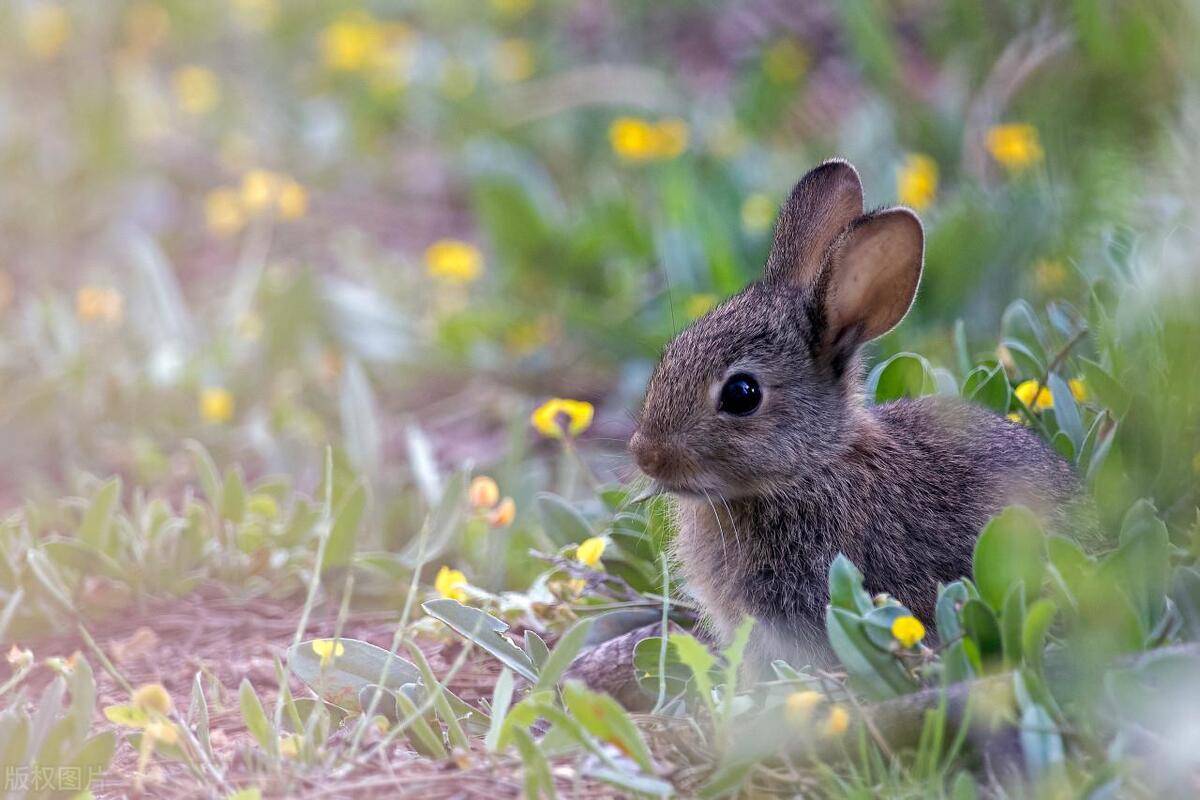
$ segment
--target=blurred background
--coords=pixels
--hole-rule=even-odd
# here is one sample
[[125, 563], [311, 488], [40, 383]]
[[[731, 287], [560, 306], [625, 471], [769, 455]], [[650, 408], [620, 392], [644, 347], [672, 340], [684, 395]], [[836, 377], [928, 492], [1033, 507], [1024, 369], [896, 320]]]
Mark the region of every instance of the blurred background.
[[[249, 0], [93, 2], [2, 0], [0, 11], [0, 499], [6, 508], [78, 488], [81, 474], [115, 474], [169, 498], [192, 473], [180, 442], [199, 439], [221, 464], [240, 462], [250, 477], [286, 472], [305, 490], [316, 488], [327, 441], [344, 469], [366, 475], [381, 503], [382, 538], [420, 519], [405, 505], [417, 460], [486, 466], [517, 499], [517, 526], [555, 462], [556, 447], [529, 426], [529, 413], [550, 396], [591, 401], [597, 418], [581, 442], [601, 476], [624, 475], [623, 443], [657, 352], [672, 333], [759, 274], [777, 206], [797, 177], [825, 157], [844, 155], [861, 170], [870, 205], [905, 203], [922, 213], [928, 236], [926, 276], [913, 314], [876, 352], [922, 351], [934, 365], [953, 366], [956, 345], [994, 355], [1009, 302], [1023, 297], [1042, 319], [1073, 319], [1105, 299], [1131, 365], [1157, 364], [1151, 401], [1176, 402], [1173, 429], [1140, 436], [1156, 454], [1146, 482], [1170, 477], [1165, 506], [1188, 510], [1197, 477], [1193, 323], [1149, 325], [1138, 308], [1162, 308], [1196, 286], [1199, 113], [1196, 4], [1162, 0], [1008, 0], [621, 2], [614, 0], [444, 0], [385, 2]], [[1149, 386], [1105, 363], [1126, 386]]]

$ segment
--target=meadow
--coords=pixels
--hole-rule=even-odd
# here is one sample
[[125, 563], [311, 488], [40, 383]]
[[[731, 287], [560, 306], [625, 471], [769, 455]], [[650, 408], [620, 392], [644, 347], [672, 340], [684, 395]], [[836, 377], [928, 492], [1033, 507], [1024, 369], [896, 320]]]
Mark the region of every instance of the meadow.
[[[778, 0], [619, 2], [612, 0], [110, 0], [0, 0], [0, 646], [0, 776], [5, 797], [834, 797], [1191, 797], [1200, 781], [1200, 174], [1200, 6], [1193, 0]], [[668, 550], [675, 530], [668, 496], [653, 494], [626, 452], [648, 376], [670, 337], [762, 273], [778, 208], [799, 176], [833, 155], [856, 164], [871, 207], [905, 204], [925, 223], [925, 276], [908, 318], [869, 350], [868, 403], [943, 393], [1028, 425], [1076, 468], [1096, 509], [1096, 540], [1074, 541], [1017, 506], [992, 519], [979, 538], [970, 575], [940, 588], [934, 631], [887, 594], [871, 596], [850, 559], [832, 564], [827, 624], [837, 668], [779, 662], [755, 681], [741, 670], [751, 619], [727, 648], [711, 648]]]

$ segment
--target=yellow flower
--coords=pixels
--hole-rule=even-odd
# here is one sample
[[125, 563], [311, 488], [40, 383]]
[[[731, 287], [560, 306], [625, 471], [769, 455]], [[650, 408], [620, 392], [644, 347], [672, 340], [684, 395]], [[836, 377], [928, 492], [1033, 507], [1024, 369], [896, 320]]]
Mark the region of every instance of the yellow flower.
[[300, 738], [298, 734], [283, 734], [279, 736], [278, 746], [280, 755], [286, 758], [296, 758], [299, 753]]
[[502, 528], [511, 525], [515, 518], [516, 510], [515, 501], [510, 497], [504, 497], [495, 507], [488, 512], [486, 519], [489, 526], [493, 528]]
[[896, 617], [891, 626], [892, 635], [902, 647], [911, 648], [923, 639], [925, 635], [925, 630], [922, 622], [912, 615]]
[[833, 737], [838, 736], [845, 732], [849, 726], [850, 718], [848, 712], [842, 707], [838, 705], [834, 705], [830, 708], [829, 713], [822, 730], [823, 734], [828, 737]]
[[578, 561], [591, 568], [596, 568], [600, 565], [602, 556], [607, 546], [607, 539], [603, 537], [590, 537], [578, 545], [576, 552], [576, 557]]
[[794, 83], [802, 77], [809, 63], [809, 57], [805, 50], [794, 40], [789, 38], [778, 41], [765, 50], [762, 57], [762, 65], [764, 73], [773, 82], [779, 84], [789, 84]]
[[677, 118], [673, 118], [654, 123], [635, 117], [619, 117], [611, 123], [609, 130], [609, 140], [614, 153], [624, 160], [637, 163], [655, 160], [675, 158], [687, 149], [689, 138], [689, 129], [687, 123]]
[[204, 115], [214, 110], [220, 101], [221, 92], [219, 79], [213, 71], [205, 67], [194, 65], [189, 65], [179, 69], [174, 73], [172, 83], [177, 102], [182, 110], [189, 115], [198, 116]]
[[160, 719], [149, 722], [144, 729], [144, 736], [149, 740], [153, 742], [160, 742], [169, 745], [175, 745], [178, 741], [178, 732], [173, 723]]
[[280, 177], [274, 173], [264, 169], [252, 169], [243, 175], [240, 188], [240, 198], [242, 206], [246, 211], [252, 214], [263, 213], [274, 205], [278, 199], [281, 182]]
[[479, 510], [492, 509], [499, 501], [500, 497], [499, 488], [495, 480], [487, 476], [480, 475], [475, 477], [471, 482], [468, 491], [469, 501], [473, 508]]
[[1006, 415], [1007, 419], [1015, 423], [1022, 424], [1027, 424], [1027, 420], [1025, 418], [1021, 413], [1017, 412], [1011, 412]]
[[587, 430], [590, 426], [594, 416], [594, 408], [590, 402], [558, 398], [553, 398], [537, 408], [531, 415], [531, 425], [545, 437], [560, 439], [566, 436], [575, 437]]
[[776, 214], [776, 205], [770, 196], [764, 193], [753, 193], [745, 198], [742, 204], [740, 213], [743, 229], [749, 233], [760, 233], [771, 228]]
[[144, 711], [165, 715], [170, 713], [172, 706], [172, 700], [166, 688], [157, 682], [140, 686], [132, 694], [131, 699], [134, 706]]
[[502, 16], [510, 18], [516, 18], [524, 15], [530, 11], [534, 4], [534, 0], [490, 0], [490, 5], [493, 10]]
[[301, 184], [287, 177], [279, 188], [277, 196], [277, 207], [280, 218], [291, 221], [304, 217], [308, 208], [308, 192]]
[[204, 209], [206, 224], [210, 232], [219, 237], [226, 237], [234, 235], [246, 225], [246, 215], [241, 203], [240, 195], [235, 190], [227, 188], [220, 188], [209, 192], [206, 196]]
[[790, 724], [799, 727], [804, 725], [811, 717], [815, 709], [824, 700], [823, 695], [818, 692], [810, 690], [792, 692], [785, 700], [785, 717]]
[[1035, 283], [1039, 291], [1045, 294], [1053, 294], [1061, 290], [1068, 280], [1069, 274], [1062, 262], [1056, 259], [1043, 259], [1035, 263], [1034, 268]]
[[334, 71], [352, 72], [374, 67], [379, 61], [386, 48], [385, 30], [373, 16], [362, 12], [344, 14], [323, 30], [320, 41], [321, 56], [326, 67]]
[[346, 652], [342, 642], [329, 639], [317, 639], [312, 642], [311, 646], [313, 651], [320, 659], [320, 666], [325, 667], [335, 658], [341, 657]]
[[235, 401], [233, 395], [226, 389], [219, 387], [208, 387], [202, 390], [199, 401], [201, 418], [208, 423], [222, 423], [227, 422], [233, 418], [235, 407]]
[[1026, 406], [1033, 410], [1039, 411], [1053, 407], [1053, 398], [1051, 390], [1047, 387], [1041, 387], [1036, 380], [1026, 380], [1018, 385], [1014, 391], [1017, 398]]
[[533, 49], [527, 40], [520, 38], [509, 38], [498, 43], [493, 54], [492, 67], [499, 80], [508, 83], [514, 83], [526, 80], [533, 74], [535, 67], [535, 59]]
[[76, 315], [82, 322], [102, 322], [110, 324], [118, 324], [123, 318], [123, 297], [120, 292], [113, 288], [93, 286], [85, 286], [76, 291]]
[[986, 139], [986, 147], [996, 161], [1010, 172], [1017, 173], [1042, 160], [1044, 154], [1041, 146], [1037, 129], [1032, 125], [1025, 123], [1009, 123], [995, 126], [988, 131]]
[[1083, 380], [1079, 379], [1069, 379], [1068, 385], [1072, 395], [1075, 400], [1080, 403], [1086, 402], [1089, 398], [1087, 387]]
[[22, 20], [22, 35], [26, 47], [36, 58], [46, 61], [53, 59], [59, 54], [69, 39], [72, 25], [70, 15], [61, 4], [52, 2], [39, 2], [28, 7]]
[[929, 207], [935, 199], [938, 186], [939, 172], [937, 164], [929, 155], [914, 153], [908, 155], [897, 173], [897, 193], [900, 203], [919, 211]]
[[448, 284], [461, 285], [473, 282], [483, 273], [483, 256], [477, 248], [467, 242], [451, 239], [442, 239], [432, 244], [425, 250], [424, 257], [427, 273], [431, 276]]
[[464, 574], [460, 571], [443, 565], [439, 570], [435, 578], [435, 590], [443, 597], [456, 600], [460, 602], [465, 602], [467, 598], [466, 588], [468, 584]]
[[685, 304], [685, 312], [689, 319], [696, 319], [712, 310], [717, 305], [718, 299], [716, 295], [708, 293], [690, 295]]

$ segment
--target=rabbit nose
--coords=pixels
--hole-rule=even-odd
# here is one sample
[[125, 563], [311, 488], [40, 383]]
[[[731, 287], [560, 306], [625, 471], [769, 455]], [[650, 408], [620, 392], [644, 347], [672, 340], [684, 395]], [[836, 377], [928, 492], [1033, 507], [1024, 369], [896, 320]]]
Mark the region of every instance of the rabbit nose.
[[661, 478], [669, 471], [669, 467], [672, 460], [667, 448], [659, 441], [650, 438], [639, 432], [635, 432], [630, 442], [630, 449], [638, 466], [644, 473], [653, 478]]

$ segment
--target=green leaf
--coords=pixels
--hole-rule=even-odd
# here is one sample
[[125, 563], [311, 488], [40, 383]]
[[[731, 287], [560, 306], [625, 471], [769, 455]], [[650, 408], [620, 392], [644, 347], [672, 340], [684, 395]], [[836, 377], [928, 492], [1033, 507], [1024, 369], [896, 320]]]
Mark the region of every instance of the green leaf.
[[1012, 585], [1007, 596], [999, 619], [1004, 662], [1009, 669], [1017, 666], [1021, 663], [1026, 607], [1024, 582], [1019, 582]]
[[243, 678], [239, 688], [239, 704], [242, 716], [248, 730], [264, 750], [273, 755], [275, 754], [278, 742], [272, 726], [266, 715], [260, 700], [248, 678]]
[[442, 621], [458, 633], [490, 653], [518, 674], [535, 684], [538, 680], [537, 672], [528, 655], [500, 634], [510, 627], [502, 621], [482, 611], [465, 606], [455, 600], [443, 598], [426, 602], [421, 606], [427, 614]]
[[1019, 740], [1028, 770], [1034, 778], [1043, 776], [1062, 763], [1065, 757], [1062, 737], [1054, 720], [1042, 705], [1032, 702], [1021, 713]]
[[962, 629], [959, 620], [959, 612], [970, 596], [966, 587], [961, 580], [945, 586], [940, 590], [935, 610], [935, 620], [939, 639], [943, 642], [950, 642], [962, 636]]
[[94, 735], [86, 740], [80, 748], [67, 760], [70, 767], [78, 769], [84, 784], [78, 788], [86, 790], [94, 776], [98, 776], [107, 771], [117, 746], [117, 739], [113, 731], [104, 731]]
[[640, 774], [631, 774], [605, 766], [592, 765], [584, 768], [581, 773], [587, 777], [602, 781], [630, 792], [633, 796], [670, 797], [674, 796], [674, 789], [671, 784], [658, 778]]
[[712, 690], [711, 671], [716, 662], [716, 658], [704, 643], [689, 634], [674, 633], [669, 636], [669, 640], [679, 661], [691, 671], [697, 693], [707, 708], [712, 712]]
[[146, 712], [129, 704], [107, 705], [103, 710], [104, 716], [111, 722], [119, 726], [138, 729], [143, 728], [149, 723], [150, 719]]
[[913, 398], [935, 393], [938, 389], [938, 383], [932, 367], [924, 357], [911, 353], [898, 353], [875, 367], [868, 376], [867, 391], [877, 405], [906, 397]]
[[241, 468], [235, 466], [227, 470], [224, 481], [220, 507], [220, 513], [223, 518], [236, 524], [241, 523], [245, 516], [246, 502], [246, 494], [245, 483]]
[[79, 539], [69, 539], [58, 537], [49, 537], [40, 544], [42, 549], [53, 563], [73, 569], [83, 574], [98, 574], [121, 581], [125, 581], [125, 571], [117, 561], [93, 546]]
[[350, 563], [354, 553], [357, 536], [367, 504], [367, 491], [365, 485], [359, 481], [343, 499], [334, 517], [326, 547], [323, 565], [325, 569], [344, 567]]
[[421, 531], [399, 556], [400, 562], [411, 569], [418, 569], [443, 552], [450, 544], [459, 530], [459, 524], [464, 511], [468, 474], [467, 470], [458, 470], [445, 483], [439, 500], [426, 518]]
[[720, 766], [698, 790], [697, 796], [703, 800], [712, 800], [725, 797], [735, 796], [739, 793], [747, 778], [751, 769], [755, 766], [754, 763], [735, 762]]
[[851, 683], [873, 700], [886, 700], [914, 690], [916, 685], [904, 669], [891, 654], [880, 649], [867, 636], [862, 618], [844, 609], [829, 605], [826, 610], [826, 626], [830, 645], [847, 670]]
[[1011, 587], [1018, 582], [1024, 582], [1029, 596], [1036, 596], [1041, 588], [1045, 562], [1045, 537], [1039, 520], [1033, 512], [1023, 506], [1012, 506], [1003, 510], [986, 525], [976, 544], [973, 569], [975, 582], [983, 599], [995, 610], [1000, 610]]
[[402, 720], [410, 720], [408, 730], [409, 740], [417, 751], [426, 756], [434, 759], [443, 760], [448, 757], [440, 731], [435, 731], [426, 718], [419, 713], [416, 704], [404, 691], [388, 692], [380, 687], [364, 687], [360, 696], [360, 705], [371, 702], [366, 696], [366, 692], [383, 691], [394, 698], [397, 714]]
[[627, 713], [611, 696], [591, 691], [578, 681], [567, 681], [562, 688], [563, 703], [576, 721], [593, 736], [616, 747], [635, 761], [644, 772], [653, 774], [653, 767], [651, 754], [637, 728]]
[[537, 633], [530, 629], [526, 629], [524, 636], [524, 649], [537, 670], [542, 670], [549, 656], [549, 649], [545, 642]]
[[1044, 652], [1048, 631], [1057, 611], [1055, 604], [1048, 599], [1041, 599], [1034, 602], [1027, 611], [1022, 633], [1022, 648], [1025, 661], [1031, 669], [1040, 675], [1044, 670]]
[[194, 676], [187, 720], [189, 724], [195, 731], [198, 740], [207, 754], [211, 757], [212, 753], [210, 737], [210, 722], [207, 702], [203, 692], [201, 674], [198, 670]]
[[[290, 670], [325, 701], [343, 708], [357, 710], [358, 694], [362, 687], [379, 683], [382, 674], [382, 685], [391, 690], [398, 690], [401, 685], [420, 682], [420, 673], [416, 666], [384, 649], [360, 640], [342, 638], [335, 640], [308, 640], [289, 649], [287, 658]], [[342, 646], [344, 652], [322, 665], [321, 657], [313, 650], [313, 641], [334, 642]]]
[[407, 641], [407, 647], [410, 655], [421, 674], [423, 684], [434, 697], [434, 708], [438, 716], [446, 726], [448, 739], [452, 746], [468, 750], [470, 745], [467, 735], [460, 725], [457, 713], [451, 706], [450, 698], [452, 694], [436, 677], [419, 647], [413, 641]]
[[1153, 504], [1146, 500], [1138, 500], [1127, 513], [1123, 522], [1118, 550], [1109, 556], [1101, 568], [1100, 575], [1126, 591], [1131, 600], [1145, 631], [1152, 631], [1164, 612], [1169, 572], [1169, 538], [1165, 524], [1158, 518]]
[[1117, 419], [1121, 418], [1129, 409], [1132, 403], [1132, 396], [1117, 379], [1112, 376], [1097, 363], [1085, 358], [1077, 359], [1082, 368], [1085, 384], [1089, 392], [1097, 398], [1100, 404], [1108, 408]]
[[1059, 427], [1069, 438], [1073, 446], [1072, 453], [1072, 462], [1074, 454], [1082, 449], [1084, 439], [1084, 431], [1078, 407], [1067, 382], [1055, 373], [1048, 375], [1047, 384], [1052, 396], [1055, 418]]
[[513, 672], [504, 667], [494, 686], [491, 705], [491, 718], [484, 742], [488, 752], [497, 752], [499, 740], [512, 701], [514, 685]]
[[1007, 413], [1011, 405], [1012, 391], [1011, 386], [1002, 366], [997, 364], [992, 366], [979, 366], [970, 371], [964, 381], [961, 394], [964, 399], [983, 406], [1001, 414]]
[[556, 794], [553, 779], [548, 762], [528, 732], [513, 725], [509, 730], [509, 735], [520, 753], [524, 767], [524, 788], [526, 800], [536, 800], [540, 797], [556, 800]]
[[979, 659], [990, 659], [1002, 654], [1002, 636], [996, 616], [990, 607], [980, 600], [972, 598], [964, 605], [961, 616], [964, 632], [977, 649]]
[[829, 573], [830, 604], [835, 607], [860, 614], [866, 614], [874, 607], [871, 598], [863, 588], [863, 575], [845, 555], [839, 553], [830, 566]]
[[560, 677], [564, 674], [583, 646], [592, 627], [595, 618], [585, 618], [579, 620], [565, 632], [547, 658], [534, 687], [534, 691], [554, 688]]
[[214, 506], [219, 506], [223, 492], [222, 482], [216, 465], [206, 448], [196, 440], [186, 440], [183, 447], [191, 456], [196, 473], [207, 500]]
[[543, 491], [536, 496], [535, 501], [545, 532], [555, 544], [562, 546], [579, 543], [594, 535], [593, 530], [585, 518], [568, 502], [560, 496]]
[[79, 527], [78, 534], [81, 541], [102, 552], [111, 553], [110, 537], [114, 516], [121, 496], [122, 484], [120, 477], [114, 477], [103, 484], [97, 492], [84, 515]]

